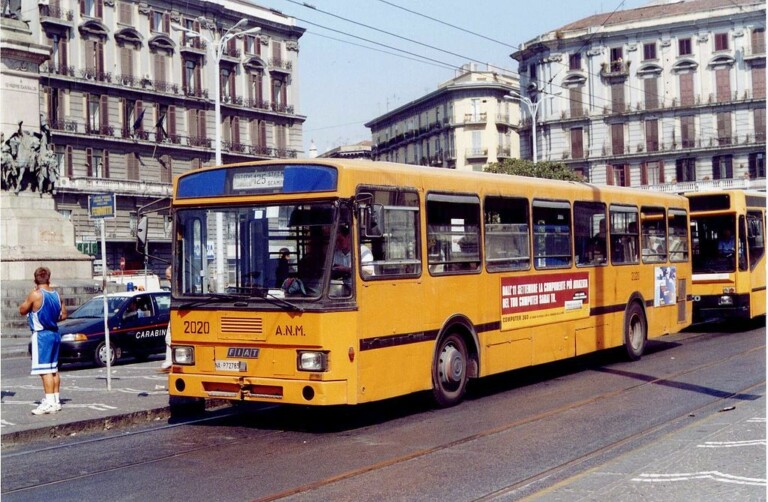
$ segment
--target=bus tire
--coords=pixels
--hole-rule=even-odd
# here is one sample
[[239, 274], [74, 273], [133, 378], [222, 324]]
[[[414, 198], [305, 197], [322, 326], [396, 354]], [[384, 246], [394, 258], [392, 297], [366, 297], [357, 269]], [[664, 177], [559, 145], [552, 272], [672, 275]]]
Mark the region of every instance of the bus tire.
[[432, 370], [433, 394], [436, 403], [441, 407], [448, 407], [456, 405], [462, 400], [465, 393], [468, 379], [468, 355], [465, 341], [460, 335], [454, 332], [441, 338], [436, 350]]
[[634, 301], [629, 304], [625, 313], [624, 322], [624, 345], [627, 356], [632, 362], [640, 359], [644, 352], [647, 339], [647, 322], [642, 308], [638, 302]]

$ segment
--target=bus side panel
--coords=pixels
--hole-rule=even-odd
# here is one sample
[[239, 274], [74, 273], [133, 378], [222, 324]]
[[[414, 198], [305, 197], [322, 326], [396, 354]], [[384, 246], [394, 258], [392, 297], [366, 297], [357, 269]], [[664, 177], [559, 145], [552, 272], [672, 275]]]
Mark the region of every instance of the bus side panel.
[[358, 402], [373, 401], [431, 389], [431, 366], [435, 343], [433, 332], [437, 329], [437, 308], [423, 304], [425, 286], [421, 279], [395, 281], [359, 281], [357, 290], [360, 309], [358, 317], [367, 321], [358, 326], [358, 345], [356, 349], [359, 359], [356, 391]]
[[750, 306], [751, 310], [750, 314], [752, 318], [758, 317], [766, 314], [766, 257], [764, 254], [755, 267], [750, 273], [750, 279], [751, 297]]

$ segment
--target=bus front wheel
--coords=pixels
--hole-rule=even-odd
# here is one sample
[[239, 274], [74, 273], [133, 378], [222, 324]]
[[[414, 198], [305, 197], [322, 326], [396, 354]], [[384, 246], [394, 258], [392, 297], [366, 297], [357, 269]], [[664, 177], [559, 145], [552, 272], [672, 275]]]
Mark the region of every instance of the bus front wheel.
[[433, 390], [434, 399], [440, 407], [448, 407], [459, 403], [465, 394], [468, 377], [468, 358], [466, 345], [462, 337], [454, 332], [440, 339], [435, 356], [432, 372]]
[[625, 313], [624, 326], [624, 345], [628, 358], [633, 361], [640, 359], [644, 352], [647, 339], [647, 322], [642, 308], [638, 302], [632, 302], [628, 307]]

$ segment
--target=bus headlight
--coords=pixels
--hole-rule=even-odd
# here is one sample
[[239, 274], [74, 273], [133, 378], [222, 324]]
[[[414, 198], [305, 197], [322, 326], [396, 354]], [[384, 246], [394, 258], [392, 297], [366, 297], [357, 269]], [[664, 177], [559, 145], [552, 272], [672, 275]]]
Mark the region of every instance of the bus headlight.
[[719, 298], [718, 303], [719, 306], [733, 306], [734, 302], [732, 297], [728, 295], [724, 295]]
[[315, 351], [298, 351], [298, 358], [297, 362], [299, 371], [309, 371], [322, 372], [327, 371], [327, 353]]
[[183, 365], [193, 365], [195, 362], [194, 351], [194, 347], [190, 346], [172, 346], [172, 358], [174, 364]]

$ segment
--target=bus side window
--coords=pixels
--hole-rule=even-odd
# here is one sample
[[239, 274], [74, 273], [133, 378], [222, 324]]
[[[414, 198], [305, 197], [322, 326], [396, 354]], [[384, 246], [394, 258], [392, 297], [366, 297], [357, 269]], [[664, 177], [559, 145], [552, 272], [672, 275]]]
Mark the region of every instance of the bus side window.
[[534, 264], [537, 269], [550, 268], [563, 268], [570, 267], [572, 262], [571, 241], [571, 217], [570, 204], [566, 201], [533, 200], [533, 236]]
[[433, 274], [478, 272], [480, 268], [480, 205], [478, 197], [474, 195], [429, 193], [427, 197], [427, 219], [428, 261], [430, 270]]
[[668, 247], [669, 251], [669, 259], [673, 262], [683, 262], [688, 261], [688, 220], [686, 211], [681, 209], [670, 209], [668, 213], [668, 223], [669, 243]]
[[606, 206], [602, 203], [576, 201], [574, 205], [574, 226], [577, 266], [592, 266], [605, 264], [607, 260], [606, 219]]
[[487, 197], [484, 206], [485, 252], [486, 267], [490, 271], [519, 270], [530, 268], [529, 208], [527, 199], [519, 198]]
[[638, 263], [638, 215], [637, 208], [632, 206], [626, 206], [612, 205], [610, 208], [610, 235], [612, 263], [616, 264], [633, 263]]
[[[421, 248], [419, 244], [419, 205], [418, 194], [412, 191], [374, 187], [360, 187], [357, 193], [363, 195], [359, 217], [360, 225], [360, 275], [366, 280], [372, 280], [399, 276], [404, 277], [412, 277], [421, 275]], [[372, 261], [367, 261], [364, 255], [366, 247], [370, 251], [369, 260], [372, 254]]]
[[641, 227], [642, 259], [644, 263], [656, 263], [665, 262], [667, 257], [666, 248], [666, 221], [664, 209], [659, 207], [642, 207], [640, 216], [641, 220]]

